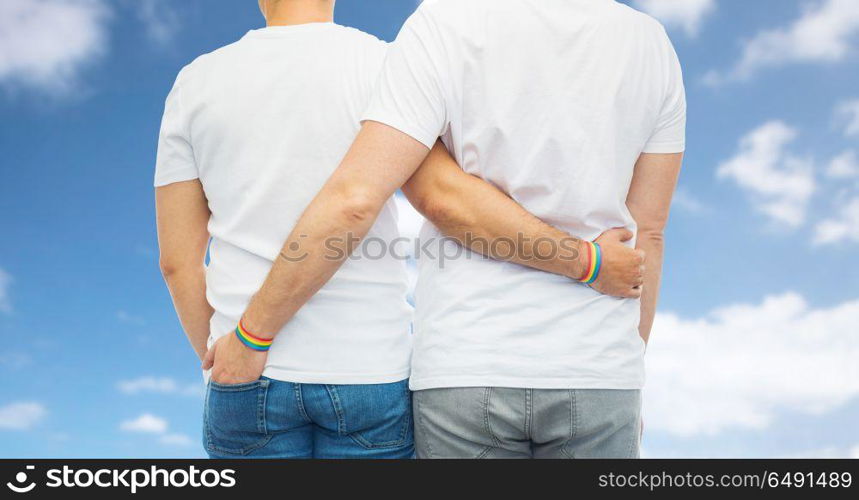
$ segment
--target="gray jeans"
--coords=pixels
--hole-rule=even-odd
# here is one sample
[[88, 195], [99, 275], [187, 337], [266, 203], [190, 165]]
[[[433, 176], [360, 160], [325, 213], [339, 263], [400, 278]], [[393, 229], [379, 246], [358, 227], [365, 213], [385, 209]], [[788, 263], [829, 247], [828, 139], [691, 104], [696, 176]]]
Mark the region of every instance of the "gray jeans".
[[494, 388], [447, 388], [416, 391], [413, 396], [417, 458], [638, 458], [641, 426], [640, 416], [641, 398], [639, 390], [616, 390], [586, 389], [564, 390]]

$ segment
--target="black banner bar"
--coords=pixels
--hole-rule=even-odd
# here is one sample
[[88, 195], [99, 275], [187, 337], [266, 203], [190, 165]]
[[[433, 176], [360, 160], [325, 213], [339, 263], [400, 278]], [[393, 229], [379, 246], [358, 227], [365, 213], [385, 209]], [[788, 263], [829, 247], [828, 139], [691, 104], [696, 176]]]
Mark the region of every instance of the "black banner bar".
[[185, 498], [251, 498], [257, 494], [261, 499], [341, 495], [409, 500], [413, 497], [457, 497], [476, 493], [483, 497], [503, 493], [506, 498], [517, 492], [530, 493], [528, 497], [558, 495], [557, 488], [562, 488], [562, 497], [589, 498], [599, 494], [618, 495], [623, 498], [681, 493], [700, 495], [714, 492], [718, 498], [727, 498], [736, 492], [747, 498], [759, 495], [771, 498], [858, 498], [859, 460], [792, 460], [647, 460], [625, 461], [612, 460], [528, 461], [256, 461], [164, 460], [0, 460], [0, 498], [159, 498], [181, 496]]

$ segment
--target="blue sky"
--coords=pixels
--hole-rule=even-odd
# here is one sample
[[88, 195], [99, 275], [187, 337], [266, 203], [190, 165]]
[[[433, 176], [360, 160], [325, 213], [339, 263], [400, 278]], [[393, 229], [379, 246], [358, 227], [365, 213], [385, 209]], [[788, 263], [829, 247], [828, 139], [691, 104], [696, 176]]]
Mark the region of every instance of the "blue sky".
[[[684, 66], [689, 104], [688, 154], [669, 230], [663, 297], [648, 357], [649, 378], [645, 406], [646, 456], [859, 456], [859, 268], [855, 264], [859, 241], [859, 18], [853, 0], [681, 0], [630, 0], [665, 21]], [[185, 342], [158, 271], [151, 180], [162, 104], [178, 70], [198, 55], [235, 40], [263, 23], [253, 0], [162, 0], [4, 0], [0, 9], [0, 189], [0, 222], [5, 238], [0, 250], [0, 435], [0, 457], [105, 457], [200, 456], [201, 381], [196, 359]], [[339, 0], [336, 20], [391, 40], [416, 4], [411, 0]], [[411, 234], [419, 218], [406, 213], [401, 224]]]

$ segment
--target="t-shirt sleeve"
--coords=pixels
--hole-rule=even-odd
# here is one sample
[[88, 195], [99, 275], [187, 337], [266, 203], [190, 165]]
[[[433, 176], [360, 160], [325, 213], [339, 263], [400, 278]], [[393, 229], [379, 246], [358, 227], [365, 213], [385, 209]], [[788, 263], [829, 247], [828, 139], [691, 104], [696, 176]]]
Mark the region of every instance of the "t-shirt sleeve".
[[361, 121], [371, 120], [379, 122], [397, 129], [431, 148], [447, 128], [447, 66], [444, 47], [437, 27], [423, 4], [405, 23], [395, 42], [388, 47], [387, 57], [368, 108]]
[[189, 133], [189, 119], [187, 109], [183, 107], [181, 96], [182, 88], [182, 74], [181, 72], [166, 100], [160, 131], [156, 161], [155, 182], [155, 187], [196, 179], [199, 175], [195, 161]]
[[664, 39], [664, 48], [667, 62], [666, 69], [666, 79], [667, 85], [660, 113], [654, 130], [643, 151], [645, 153], [677, 153], [685, 151], [686, 105], [686, 99], [681, 66], [677, 55], [667, 35], [663, 31]]
[[374, 42], [366, 54], [366, 73], [365, 86], [362, 88], [363, 92], [363, 101], [361, 101], [360, 118], [362, 118], [374, 96], [386, 58], [390, 45], [389, 43], [380, 40]]

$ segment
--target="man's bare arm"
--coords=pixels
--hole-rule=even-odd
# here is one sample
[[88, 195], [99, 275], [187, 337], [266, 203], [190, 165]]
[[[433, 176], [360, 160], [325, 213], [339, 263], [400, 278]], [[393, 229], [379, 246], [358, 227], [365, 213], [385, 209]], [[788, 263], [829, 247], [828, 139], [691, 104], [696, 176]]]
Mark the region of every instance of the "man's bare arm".
[[[426, 146], [394, 128], [375, 122], [366, 122], [352, 146], [339, 167], [305, 211], [287, 240], [267, 279], [246, 310], [244, 318], [245, 326], [252, 332], [267, 336], [275, 335], [282, 327], [334, 274], [359, 241], [368, 232], [385, 203], [414, 172], [429, 152]], [[331, 247], [338, 250], [334, 256]]]
[[642, 338], [646, 343], [649, 339], [657, 306], [662, 270], [664, 246], [664, 231], [668, 220], [672, 197], [675, 190], [682, 162], [683, 153], [675, 154], [642, 154], [637, 162], [627, 200], [627, 205], [638, 226], [637, 247], [646, 253], [647, 259], [641, 303], [641, 317], [639, 331]]
[[[364, 126], [339, 167], [305, 211], [285, 243], [262, 287], [252, 300], [242, 319], [245, 327], [257, 337], [273, 338], [302, 306], [330, 279], [371, 227], [383, 205], [415, 172], [429, 153], [428, 148], [408, 135], [381, 123], [369, 121]], [[204, 368], [213, 367], [212, 379], [220, 383], [239, 383], [256, 380], [264, 370], [266, 354], [247, 349], [232, 335], [226, 335], [205, 355]], [[641, 282], [641, 255], [620, 243], [621, 236], [616, 234], [610, 237], [619, 240], [608, 247], [618, 247], [618, 252], [604, 252], [607, 276], [617, 275], [615, 279], [635, 286]], [[506, 200], [506, 207], [521, 210], [514, 202], [496, 190], [496, 196]], [[621, 252], [630, 252], [624, 258]]]
[[175, 308], [187, 337], [198, 356], [202, 359], [207, 349], [207, 340], [209, 336], [209, 324], [213, 311], [206, 298], [205, 269], [204, 264], [209, 235], [207, 228], [210, 212], [200, 181], [194, 180], [156, 188], [156, 209], [161, 271], [172, 297]]
[[[582, 241], [544, 222], [526, 210], [490, 183], [463, 171], [442, 143], [438, 142], [420, 168], [403, 187], [403, 191], [415, 208], [437, 226], [442, 233], [474, 251], [488, 256], [575, 279], [581, 278], [584, 273], [585, 256]], [[640, 265], [643, 257], [622, 243], [632, 238], [632, 233], [625, 229], [607, 231], [598, 241], [603, 246], [604, 270], [593, 287], [603, 293], [620, 297], [635, 298], [640, 295], [641, 274]]]

